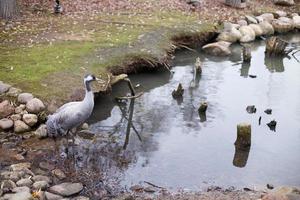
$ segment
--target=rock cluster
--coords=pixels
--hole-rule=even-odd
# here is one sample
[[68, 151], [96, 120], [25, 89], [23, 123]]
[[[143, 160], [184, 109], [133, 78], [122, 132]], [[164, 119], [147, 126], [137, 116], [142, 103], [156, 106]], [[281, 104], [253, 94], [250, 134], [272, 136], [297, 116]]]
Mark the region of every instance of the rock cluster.
[[[254, 41], [256, 37], [272, 35], [275, 33], [283, 33], [291, 31], [295, 29], [300, 29], [300, 16], [296, 13], [288, 14], [283, 11], [277, 11], [273, 13], [265, 13], [258, 16], [253, 16], [247, 15], [238, 20], [237, 23], [224, 22], [224, 28], [218, 36], [217, 41], [206, 45], [201, 48], [209, 54], [216, 56], [227, 56], [231, 54], [230, 48], [229, 48], [232, 43], [238, 42], [242, 43], [246, 43]], [[283, 2], [282, 0], [277, 2]]]
[[7, 131], [12, 130], [16, 133], [22, 133], [30, 131], [36, 128], [41, 122], [38, 117], [40, 113], [41, 113], [45, 110], [45, 106], [43, 102], [39, 99], [34, 97], [31, 93], [21, 93], [21, 90], [11, 87], [11, 86], [0, 81], [0, 95], [7, 97], [12, 97], [16, 98], [16, 102], [12, 103], [10, 100], [6, 100], [0, 101], [0, 130]]
[[[60, 177], [65, 177], [59, 179], [52, 173], [54, 177], [38, 174], [33, 173], [31, 170], [31, 163], [25, 162], [23, 163], [14, 164], [4, 171], [0, 171], [0, 199], [11, 200], [23, 199], [21, 200], [41, 199], [51, 200], [58, 199], [68, 199], [72, 200], [79, 199], [83, 199], [88, 200], [89, 198], [81, 196], [75, 196], [83, 190], [83, 184], [81, 183], [64, 182], [58, 183], [67, 176], [59, 169], [55, 169], [55, 174], [59, 174]], [[52, 183], [55, 182], [55, 184]]]

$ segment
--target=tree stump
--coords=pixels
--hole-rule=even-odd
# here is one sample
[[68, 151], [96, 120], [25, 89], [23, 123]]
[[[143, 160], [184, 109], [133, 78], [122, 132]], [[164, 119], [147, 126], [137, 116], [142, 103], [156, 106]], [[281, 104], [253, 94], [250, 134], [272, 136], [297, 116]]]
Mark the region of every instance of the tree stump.
[[247, 46], [243, 46], [242, 52], [243, 58], [243, 62], [250, 63], [252, 57], [251, 54], [251, 48]]
[[267, 56], [275, 56], [282, 55], [286, 55], [290, 52], [286, 52], [286, 48], [288, 44], [288, 43], [284, 41], [277, 37], [270, 37], [270, 38], [266, 40], [266, 48], [265, 52]]
[[251, 125], [247, 123], [241, 123], [237, 125], [237, 138], [234, 144], [235, 144], [235, 146], [241, 149], [246, 149], [250, 147], [251, 145]]
[[172, 94], [173, 98], [176, 98], [174, 99], [182, 97], [184, 92], [184, 90], [181, 83], [180, 82], [176, 90], [173, 90]]
[[207, 102], [202, 102], [200, 105], [199, 109], [198, 107], [198, 112], [201, 113], [205, 113], [207, 109], [208, 105]]

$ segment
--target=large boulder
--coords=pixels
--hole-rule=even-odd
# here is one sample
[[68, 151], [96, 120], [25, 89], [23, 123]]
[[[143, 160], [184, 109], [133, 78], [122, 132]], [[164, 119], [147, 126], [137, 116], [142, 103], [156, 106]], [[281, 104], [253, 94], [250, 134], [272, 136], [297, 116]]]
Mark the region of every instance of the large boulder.
[[17, 99], [20, 104], [25, 104], [29, 101], [34, 98], [32, 94], [30, 93], [22, 93], [20, 94], [19, 94]]
[[13, 104], [12, 106], [8, 100], [5, 100], [1, 102], [0, 105], [0, 119], [1, 119], [10, 115], [14, 113], [14, 109]]
[[80, 183], [73, 183], [65, 182], [67, 183], [62, 183], [58, 185], [53, 185], [55, 186], [50, 187], [49, 191], [55, 194], [57, 194], [66, 197], [79, 193], [83, 188], [83, 185]]
[[300, 29], [300, 16], [293, 16], [293, 26], [298, 29]]
[[23, 118], [23, 120], [26, 124], [30, 126], [34, 126], [38, 121], [38, 119], [37, 115], [33, 114], [24, 114], [22, 120]]
[[0, 95], [3, 94], [8, 91], [11, 86], [11, 85], [3, 83], [4, 82], [0, 81]]
[[0, 129], [4, 130], [8, 130], [8, 129], [12, 128], [14, 123], [13, 122], [11, 119], [4, 118], [0, 120]]
[[257, 24], [250, 24], [249, 26], [254, 30], [256, 37], [261, 36], [263, 35], [263, 31], [261, 27]]
[[264, 21], [268, 21], [269, 23], [273, 22], [271, 21], [274, 20], [274, 15], [271, 13], [263, 13], [265, 14], [261, 14], [261, 15], [256, 17], [256, 19], [260, 22]]
[[34, 98], [32, 99], [26, 103], [26, 109], [29, 113], [33, 113], [36, 114], [44, 110], [45, 109], [45, 105], [44, 104], [41, 100], [37, 98]]
[[30, 126], [27, 125], [27, 124], [20, 120], [18, 120], [14, 122], [14, 132], [17, 133], [21, 133], [26, 132], [30, 130]]
[[263, 35], [273, 35], [274, 33], [274, 29], [272, 25], [268, 22], [266, 21], [262, 21], [264, 22], [259, 23], [259, 25], [261, 28], [263, 32]]
[[273, 21], [272, 24], [274, 28], [275, 32], [281, 33], [285, 33], [290, 31], [294, 29], [294, 24], [292, 19], [285, 17], [281, 17], [278, 19]]
[[241, 40], [240, 38], [240, 42], [245, 43], [250, 42], [255, 40], [256, 34], [255, 36], [255, 32], [249, 25], [247, 26], [243, 26], [239, 29], [242, 35]]
[[238, 41], [242, 36], [239, 30], [237, 30], [231, 23], [230, 27], [226, 27], [226, 29], [224, 26], [224, 31], [220, 33], [217, 39], [217, 41], [223, 41], [233, 43]]
[[274, 3], [278, 5], [287, 6], [291, 6], [295, 5], [295, 4], [294, 0], [274, 0]]
[[220, 41], [217, 42], [208, 44], [202, 47], [202, 49], [207, 53], [216, 56], [227, 56], [231, 54], [229, 47], [231, 44], [230, 42]]

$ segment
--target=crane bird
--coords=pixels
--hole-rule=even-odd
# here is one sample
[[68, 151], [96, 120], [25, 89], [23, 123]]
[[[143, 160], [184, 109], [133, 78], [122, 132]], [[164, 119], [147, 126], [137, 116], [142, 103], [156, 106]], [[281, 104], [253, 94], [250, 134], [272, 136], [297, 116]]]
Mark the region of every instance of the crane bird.
[[90, 86], [91, 82], [96, 81], [105, 82], [97, 78], [93, 75], [86, 75], [84, 78], [85, 92], [85, 96], [82, 101], [72, 102], [67, 103], [63, 105], [59, 108], [57, 110], [54, 114], [48, 116], [48, 119], [46, 123], [48, 136], [53, 137], [68, 135], [69, 131], [80, 126], [88, 119], [92, 112], [94, 105], [94, 95], [92, 91]]

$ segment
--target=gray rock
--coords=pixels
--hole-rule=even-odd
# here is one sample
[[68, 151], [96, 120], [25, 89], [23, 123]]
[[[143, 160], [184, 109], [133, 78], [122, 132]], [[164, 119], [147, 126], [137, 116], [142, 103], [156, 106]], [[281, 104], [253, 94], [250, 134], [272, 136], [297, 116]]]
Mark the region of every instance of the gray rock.
[[25, 186], [30, 187], [31, 186], [33, 182], [28, 178], [22, 178], [24, 179], [20, 179], [20, 180], [16, 182], [17, 186], [21, 187], [19, 186]]
[[233, 43], [239, 40], [242, 36], [242, 33], [241, 35], [240, 31], [233, 27], [231, 27], [230, 30], [221, 32], [217, 39], [217, 41], [223, 41]]
[[49, 170], [50, 171], [54, 169], [55, 167], [56, 166], [48, 162], [43, 161], [39, 163], [39, 167], [44, 170]]
[[294, 29], [294, 25], [292, 24], [294, 24], [292, 19], [285, 17], [281, 17], [278, 19], [273, 21], [272, 24], [274, 28], [275, 32], [281, 33], [285, 33], [290, 31]]
[[293, 16], [292, 20], [293, 18], [293, 26], [298, 29], [300, 29], [300, 16]]
[[7, 96], [12, 97], [17, 97], [22, 91], [23, 90], [14, 87], [10, 87], [7, 93], [6, 94]]
[[56, 194], [66, 197], [79, 193], [83, 188], [83, 185], [80, 183], [71, 183], [67, 182], [65, 183], [61, 183], [61, 184], [50, 187], [49, 191]]
[[47, 126], [45, 124], [41, 124], [43, 125], [40, 125], [38, 129], [35, 131], [35, 135], [40, 139], [48, 137], [47, 136]]
[[30, 192], [30, 188], [25, 186], [21, 186], [23, 187], [17, 187], [13, 188], [12, 192], [16, 193], [23, 192]]
[[206, 53], [217, 56], [227, 56], [231, 54], [229, 47], [231, 44], [231, 43], [223, 41], [219, 41], [217, 42], [208, 44], [202, 47], [202, 48]]
[[13, 171], [19, 171], [29, 169], [31, 168], [31, 163], [27, 162], [23, 162], [23, 163], [14, 164], [10, 166], [10, 169]]
[[255, 17], [247, 15], [245, 15], [246, 20], [248, 23], [249, 24], [257, 24], [258, 22], [255, 18]]
[[295, 4], [294, 0], [274, 0], [274, 3], [278, 5], [287, 6], [291, 6], [295, 5]]
[[51, 171], [52, 174], [60, 180], [64, 179], [65, 177], [66, 179], [66, 176], [64, 172], [62, 170], [58, 169], [55, 169]]
[[49, 177], [41, 175], [35, 175], [37, 176], [33, 176], [32, 179], [34, 182], [43, 181], [48, 182], [46, 183], [51, 183], [51, 179]]
[[241, 26], [247, 26], [248, 25], [247, 21], [242, 19], [243, 20], [238, 20], [237, 23]]
[[256, 36], [254, 31], [249, 25], [247, 26], [243, 26], [239, 29], [242, 35], [241, 40], [240, 38], [240, 42], [245, 43], [254, 41]]
[[44, 104], [41, 100], [37, 98], [35, 98], [31, 99], [31, 100], [27, 102], [26, 106], [26, 110], [30, 113], [32, 113], [36, 114], [44, 110], [45, 109], [45, 105]]
[[21, 192], [12, 194], [6, 194], [3, 196], [3, 200], [32, 200], [32, 196], [30, 192], [25, 191]]
[[11, 85], [3, 83], [4, 82], [0, 81], [0, 95], [3, 94], [8, 91], [11, 86]]
[[8, 100], [5, 100], [1, 102], [0, 105], [0, 119], [4, 118], [10, 115], [11, 114], [13, 114], [14, 110], [13, 104], [12, 106]]
[[38, 121], [38, 119], [37, 115], [33, 114], [24, 114], [23, 116], [23, 120], [26, 124], [30, 126], [34, 126]]
[[262, 21], [264, 22], [259, 23], [259, 25], [261, 28], [263, 32], [263, 35], [273, 35], [274, 33], [274, 29], [272, 25], [268, 22], [266, 21]]
[[263, 31], [261, 27], [257, 24], [250, 24], [249, 26], [254, 30], [256, 37], [261, 36], [263, 35]]
[[23, 109], [24, 111], [26, 107], [24, 104], [20, 104], [19, 106], [15, 108], [15, 113], [18, 114], [22, 113]]
[[16, 187], [16, 185], [13, 181], [9, 180], [5, 180], [1, 182], [1, 185], [0, 189], [4, 190], [2, 191], [4, 192], [8, 192], [12, 190], [12, 189]]
[[19, 94], [17, 99], [19, 103], [23, 104], [27, 104], [26, 103], [34, 98], [32, 94], [30, 93], [23, 93]]
[[14, 121], [21, 120], [22, 118], [23, 117], [19, 114], [14, 114], [9, 117], [9, 118]]
[[298, 16], [300, 15], [297, 13], [291, 13], [290, 15], [291, 17]]
[[261, 15], [256, 18], [261, 19], [263, 20], [259, 22], [265, 21], [268, 21], [269, 23], [273, 22], [271, 21], [274, 20], [274, 15], [271, 13], [265, 13]]
[[9, 119], [5, 118], [4, 118], [0, 120], [0, 129], [5, 130], [7, 130], [13, 127], [13, 121]]
[[82, 196], [78, 196], [71, 199], [72, 200], [89, 200], [89, 198], [87, 197]]
[[280, 10], [276, 11], [275, 10], [274, 14], [276, 18], [282, 17], [286, 17], [287, 15], [288, 14], [284, 11]]
[[48, 188], [49, 186], [48, 182], [46, 181], [38, 181], [33, 184], [33, 188], [36, 190], [40, 190], [38, 189], [44, 190]]
[[26, 132], [30, 130], [30, 128], [27, 124], [20, 120], [18, 120], [14, 122], [14, 132], [17, 133], [21, 133]]
[[63, 199], [63, 197], [59, 195], [54, 194], [49, 192], [45, 192], [46, 199], [49, 200], [59, 200]]

